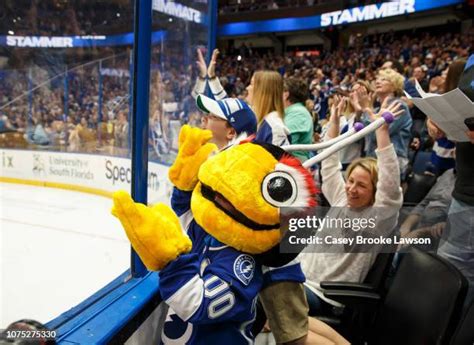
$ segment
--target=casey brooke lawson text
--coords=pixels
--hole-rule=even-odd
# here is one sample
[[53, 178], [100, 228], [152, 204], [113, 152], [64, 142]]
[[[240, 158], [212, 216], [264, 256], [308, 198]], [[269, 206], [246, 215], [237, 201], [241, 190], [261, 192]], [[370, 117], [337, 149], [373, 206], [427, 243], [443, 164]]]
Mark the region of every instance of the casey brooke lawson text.
[[299, 237], [295, 235], [288, 236], [288, 243], [291, 245], [308, 245], [315, 244], [338, 245], [392, 245], [431, 245], [431, 238], [404, 238], [396, 236], [390, 237], [378, 236], [380, 237], [367, 237], [359, 235], [354, 237], [338, 237], [329, 235], [325, 236], [318, 236], [317, 234], [309, 237]]

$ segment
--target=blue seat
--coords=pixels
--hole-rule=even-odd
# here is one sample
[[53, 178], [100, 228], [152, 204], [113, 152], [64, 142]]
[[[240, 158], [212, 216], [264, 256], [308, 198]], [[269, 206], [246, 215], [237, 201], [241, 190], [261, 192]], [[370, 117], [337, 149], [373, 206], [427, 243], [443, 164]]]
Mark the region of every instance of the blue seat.
[[431, 161], [431, 157], [432, 153], [431, 151], [418, 151], [414, 159], [413, 165], [412, 168], [412, 172], [416, 174], [423, 174], [427, 169]]

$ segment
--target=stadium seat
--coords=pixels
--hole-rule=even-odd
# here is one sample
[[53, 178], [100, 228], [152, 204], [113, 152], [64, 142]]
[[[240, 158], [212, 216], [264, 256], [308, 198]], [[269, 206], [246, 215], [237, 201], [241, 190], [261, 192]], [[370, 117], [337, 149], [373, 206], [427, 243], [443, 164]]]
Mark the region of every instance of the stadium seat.
[[437, 178], [435, 175], [425, 174], [421, 174], [413, 173], [408, 177], [406, 190], [404, 194], [403, 205], [405, 207], [413, 207], [423, 200], [423, 199], [434, 185], [436, 182]]
[[327, 281], [321, 282], [321, 286], [323, 289], [327, 289], [334, 290], [332, 289], [348, 290], [369, 291], [382, 293], [383, 289], [385, 280], [387, 277], [393, 259], [394, 253], [379, 253], [366, 278], [362, 284], [343, 282], [331, 282]]
[[451, 340], [450, 345], [466, 344], [473, 344], [474, 342], [474, 300], [467, 309], [456, 330], [454, 335]]
[[[381, 296], [385, 296], [385, 291], [386, 283], [394, 256], [394, 253], [379, 253], [375, 261], [367, 275], [363, 283], [335, 282], [325, 281], [320, 284], [323, 289], [331, 291], [356, 291], [376, 293]], [[335, 316], [331, 317], [316, 315], [309, 315], [317, 317], [320, 320], [330, 325], [346, 337], [354, 339], [356, 331], [359, 338], [361, 334], [365, 334], [369, 329], [363, 329], [364, 325], [370, 324], [370, 320], [374, 317], [370, 309], [368, 314], [361, 306], [350, 305], [345, 307], [343, 312], [339, 317]]]
[[432, 153], [431, 151], [418, 151], [415, 157], [414, 156], [414, 160], [412, 168], [412, 172], [416, 174], [422, 174], [426, 171], [428, 166], [431, 161], [431, 157]]
[[[459, 270], [446, 260], [432, 253], [423, 252], [417, 248], [411, 247], [403, 259], [385, 298], [377, 293], [353, 290], [349, 291], [329, 290], [325, 292], [325, 296], [338, 301], [346, 305], [356, 305], [361, 306], [367, 310], [372, 310], [375, 320], [372, 327], [371, 332], [364, 341], [369, 344], [399, 345], [440, 344], [449, 343], [460, 317], [463, 303], [467, 288], [467, 282]], [[439, 289], [439, 282], [443, 282], [443, 288]]]

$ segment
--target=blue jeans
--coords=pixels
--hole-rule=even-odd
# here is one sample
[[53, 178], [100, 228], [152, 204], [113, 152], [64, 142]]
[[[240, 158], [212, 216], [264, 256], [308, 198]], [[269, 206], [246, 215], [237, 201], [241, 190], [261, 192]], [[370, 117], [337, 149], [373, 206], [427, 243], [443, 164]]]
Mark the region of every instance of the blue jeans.
[[466, 297], [466, 301], [464, 305], [467, 307], [474, 298], [474, 207], [467, 204], [459, 200], [453, 199], [448, 212], [448, 221], [447, 226], [439, 247], [438, 254], [448, 260], [461, 271], [468, 281], [469, 285], [468, 293]]

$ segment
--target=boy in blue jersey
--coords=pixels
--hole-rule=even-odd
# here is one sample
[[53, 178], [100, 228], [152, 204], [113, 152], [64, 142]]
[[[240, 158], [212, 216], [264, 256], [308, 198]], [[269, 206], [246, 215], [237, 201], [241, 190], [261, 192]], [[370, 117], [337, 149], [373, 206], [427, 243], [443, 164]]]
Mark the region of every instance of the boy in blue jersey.
[[[217, 240], [203, 230], [194, 218], [190, 208], [192, 193], [181, 190], [175, 187], [172, 196], [172, 208], [180, 218], [183, 227], [191, 238], [193, 243], [192, 253], [199, 256], [201, 273], [200, 277], [204, 282], [204, 291], [209, 286], [211, 299], [206, 302], [197, 294], [193, 309], [188, 312], [194, 314], [186, 322], [171, 311], [166, 320], [162, 338], [165, 343], [176, 343], [170, 339], [179, 339], [179, 343], [193, 343], [204, 338], [206, 343], [224, 343], [235, 344], [246, 343], [252, 340], [254, 335], [250, 331], [255, 315], [256, 296], [261, 289], [278, 282], [304, 282], [304, 276], [297, 260], [279, 268], [262, 267], [250, 254], [243, 254]], [[235, 99], [227, 99], [216, 101], [202, 95], [197, 95], [197, 106], [211, 117], [204, 122], [204, 128], [212, 130], [213, 137], [221, 138], [223, 133], [229, 136], [228, 143], [217, 140], [218, 148], [222, 149], [235, 139], [224, 126], [211, 123], [215, 121], [227, 119], [227, 126], [231, 126], [235, 131], [235, 136], [253, 134], [256, 128], [256, 122], [251, 121], [252, 126], [243, 126], [238, 123], [249, 121], [248, 116], [257, 121], [245, 103]], [[183, 269], [172, 264], [160, 272], [162, 296], [169, 305], [176, 310], [183, 307], [180, 303], [186, 302], [186, 309], [194, 304], [182, 298], [185, 294], [195, 295], [197, 277], [185, 284], [177, 280], [172, 279], [168, 281], [168, 270], [175, 272], [176, 276], [181, 276]], [[208, 320], [211, 311], [216, 305], [218, 320]], [[287, 319], [289, 328], [296, 326], [295, 320]], [[226, 320], [239, 320], [223, 327]], [[176, 292], [175, 285], [184, 286]], [[292, 305], [284, 308], [290, 310], [296, 306]], [[203, 317], [207, 325], [202, 325]], [[166, 290], [169, 283], [170, 293]], [[206, 303], [208, 316], [205, 315]], [[250, 296], [254, 297], [250, 304]], [[211, 291], [216, 291], [215, 296]]]
[[252, 255], [244, 254], [229, 246], [225, 245], [203, 230], [192, 217], [190, 206], [191, 202], [191, 192], [186, 192], [175, 188], [172, 198], [172, 207], [179, 217], [183, 227], [193, 243], [192, 252], [180, 256], [165, 267], [160, 273], [160, 291], [164, 301], [170, 306], [162, 332], [162, 343], [167, 344], [248, 344], [253, 342], [253, 336], [251, 332], [251, 326], [255, 318], [255, 307], [256, 297], [262, 285], [263, 280], [261, 268], [256, 262]]
[[[162, 343], [169, 344], [246, 344], [254, 342], [251, 327], [255, 317], [256, 297], [262, 286], [263, 278], [261, 267], [252, 255], [244, 254], [229, 246], [222, 243], [206, 232], [196, 223], [191, 210], [191, 201], [192, 191], [183, 191], [174, 186], [171, 202], [173, 211], [179, 216], [182, 227], [190, 238], [193, 244], [191, 252], [180, 257], [166, 266], [160, 273], [160, 290], [163, 298], [170, 307], [162, 332]], [[239, 135], [253, 135], [256, 130], [256, 117], [245, 103], [237, 99], [229, 98], [216, 102], [200, 94], [197, 99], [198, 107], [206, 113], [203, 122], [203, 128], [212, 131], [214, 143], [221, 149]], [[179, 317], [174, 310], [180, 310]], [[189, 275], [182, 274], [189, 271]]]
[[[272, 330], [278, 343], [291, 343], [296, 344], [305, 342], [305, 337], [308, 331], [308, 323], [307, 318], [308, 312], [308, 308], [302, 283], [306, 281], [299, 262], [299, 259], [295, 259], [283, 266], [279, 267], [271, 267], [263, 266], [264, 280], [262, 288], [264, 291], [260, 296], [263, 306], [268, 317], [271, 322]], [[221, 118], [225, 115], [220, 110], [230, 107], [222, 104], [228, 103], [227, 99], [216, 101], [210, 99], [202, 95], [197, 95], [197, 106], [205, 113], [218, 113]], [[213, 137], [221, 138], [223, 134], [228, 132], [214, 125], [208, 126], [209, 122], [205, 122], [204, 129], [210, 129], [213, 133]], [[217, 141], [215, 141], [220, 150], [229, 144], [222, 141], [220, 146]], [[232, 142], [233, 137], [229, 137], [229, 142]], [[215, 51], [212, 58], [216, 57]], [[213, 112], [209, 110], [214, 108]]]
[[[252, 254], [266, 253], [277, 247], [280, 237], [278, 208], [282, 205], [299, 208], [313, 206], [316, 189], [307, 170], [302, 167], [297, 159], [288, 155], [281, 149], [271, 145], [246, 143], [229, 148], [212, 157], [208, 158], [216, 146], [208, 142], [212, 136], [210, 132], [183, 126], [180, 135], [178, 157], [169, 172], [170, 179], [176, 187], [172, 199], [173, 212], [165, 204], [158, 204], [150, 208], [134, 202], [125, 192], [115, 192], [113, 214], [120, 219], [134, 248], [148, 269], [160, 272], [160, 293], [170, 308], [163, 330], [162, 341], [166, 344], [212, 344], [216, 343], [245, 344], [251, 343], [253, 338], [250, 328], [255, 316], [255, 298], [263, 284], [262, 268]], [[294, 280], [288, 278], [290, 272], [283, 268], [278, 274], [268, 275], [278, 280]], [[296, 184], [288, 194], [288, 184], [282, 175], [290, 176]], [[294, 320], [288, 318], [288, 328], [294, 324]], [[303, 196], [293, 200], [292, 195]], [[277, 203], [272, 195], [279, 198]], [[221, 107], [228, 110], [232, 107]]]
[[[283, 266], [272, 268], [263, 266], [264, 276], [264, 283], [263, 290], [260, 295], [260, 298], [274, 336], [278, 344], [300, 345], [311, 339], [307, 339], [308, 331], [308, 314], [309, 308], [305, 296], [303, 284], [305, 278], [300, 265], [299, 259], [295, 259]], [[213, 96], [218, 101], [228, 96], [215, 74], [215, 69], [218, 52], [217, 48], [213, 53], [208, 69], [202, 56], [198, 51], [198, 63], [200, 71], [200, 76], [197, 81], [194, 91], [199, 104], [199, 97], [196, 92], [205, 90], [205, 81], [206, 72], [209, 82], [209, 86]], [[272, 128], [267, 124], [265, 128], [261, 128], [255, 140], [267, 137], [272, 143]], [[219, 133], [213, 130], [213, 134], [219, 135]], [[201, 110], [206, 111], [202, 107]]]

